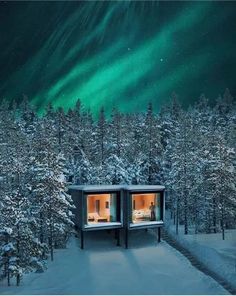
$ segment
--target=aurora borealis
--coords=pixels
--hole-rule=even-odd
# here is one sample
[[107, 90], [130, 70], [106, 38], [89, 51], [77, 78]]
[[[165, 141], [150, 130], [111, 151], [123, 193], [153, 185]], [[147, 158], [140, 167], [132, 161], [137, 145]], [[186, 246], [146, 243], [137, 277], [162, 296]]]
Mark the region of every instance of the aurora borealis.
[[40, 111], [51, 101], [54, 107], [62, 106], [66, 109], [73, 106], [78, 98], [95, 113], [103, 106], [109, 112], [113, 106], [118, 106], [121, 111], [127, 112], [145, 109], [148, 102], [152, 100], [155, 110], [159, 110], [160, 106], [170, 98], [171, 93], [175, 91], [185, 106], [194, 101], [203, 93], [214, 99], [228, 87], [234, 96], [236, 89], [235, 77], [236, 65], [236, 2], [200, 2], [124, 1], [75, 1], [70, 2], [0, 2], [0, 98], [20, 100], [24, 93]]

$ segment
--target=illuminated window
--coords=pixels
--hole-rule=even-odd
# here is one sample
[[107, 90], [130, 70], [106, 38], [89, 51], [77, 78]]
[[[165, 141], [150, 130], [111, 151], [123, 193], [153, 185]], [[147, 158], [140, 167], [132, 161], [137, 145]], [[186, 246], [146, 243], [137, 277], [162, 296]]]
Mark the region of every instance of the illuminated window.
[[141, 223], [149, 221], [160, 221], [161, 219], [161, 210], [160, 197], [160, 193], [147, 193], [143, 194], [132, 194], [132, 223]]
[[119, 222], [120, 222], [120, 202], [119, 197], [117, 193], [103, 193], [101, 194], [91, 194], [87, 195], [87, 224], [91, 225], [100, 223]]

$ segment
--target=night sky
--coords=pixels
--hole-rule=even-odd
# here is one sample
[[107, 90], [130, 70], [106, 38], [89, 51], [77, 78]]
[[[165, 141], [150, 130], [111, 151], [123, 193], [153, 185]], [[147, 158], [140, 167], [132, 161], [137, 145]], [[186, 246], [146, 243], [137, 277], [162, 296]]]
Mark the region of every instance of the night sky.
[[210, 99], [214, 99], [228, 87], [235, 97], [236, 91], [235, 75], [236, 69], [236, 2], [195, 2], [129, 1], [102, 1], [74, 2], [0, 2], [0, 98], [21, 100], [23, 94], [27, 95], [33, 104], [42, 112], [48, 102], [52, 102], [53, 106], [63, 106], [66, 110], [74, 105], [78, 98], [96, 114], [102, 104], [109, 113], [113, 106], [118, 106], [121, 111], [129, 112], [137, 110], [145, 110], [148, 102], [152, 101], [156, 112], [163, 103], [168, 101], [173, 90], [179, 95], [180, 100], [186, 106], [198, 99], [201, 93], [205, 93]]

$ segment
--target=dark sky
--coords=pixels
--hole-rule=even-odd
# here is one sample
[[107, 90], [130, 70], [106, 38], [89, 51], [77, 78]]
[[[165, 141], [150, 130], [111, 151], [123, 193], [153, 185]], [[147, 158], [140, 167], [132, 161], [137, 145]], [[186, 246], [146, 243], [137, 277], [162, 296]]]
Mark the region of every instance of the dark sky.
[[175, 91], [185, 106], [192, 103], [204, 92], [209, 99], [214, 99], [228, 87], [234, 96], [236, 92], [235, 74], [236, 70], [236, 2], [158, 1], [109, 1], [47, 2], [0, 2], [0, 98], [21, 99], [24, 93], [41, 111], [50, 100], [54, 106], [73, 107], [78, 98], [95, 113], [103, 105], [109, 112], [114, 104], [126, 112], [146, 109], [147, 102], [152, 101], [157, 111], [164, 102], [169, 100], [171, 93]]

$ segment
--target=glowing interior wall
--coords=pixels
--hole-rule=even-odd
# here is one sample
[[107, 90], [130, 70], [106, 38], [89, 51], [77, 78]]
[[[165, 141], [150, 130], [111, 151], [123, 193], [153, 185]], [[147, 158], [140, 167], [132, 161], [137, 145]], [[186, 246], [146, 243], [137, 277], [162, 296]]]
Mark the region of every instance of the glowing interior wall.
[[132, 223], [139, 223], [151, 221], [160, 221], [161, 219], [161, 208], [160, 197], [160, 193], [147, 193], [143, 194], [132, 194]]
[[111, 193], [109, 194], [93, 194], [87, 195], [87, 223], [90, 224], [102, 223], [111, 222], [116, 222], [119, 220], [118, 209], [118, 201], [117, 194], [115, 193]]

